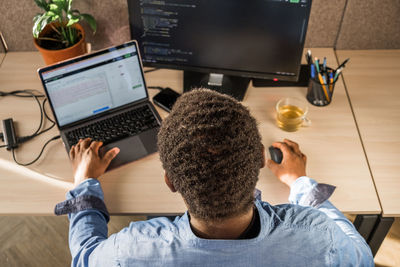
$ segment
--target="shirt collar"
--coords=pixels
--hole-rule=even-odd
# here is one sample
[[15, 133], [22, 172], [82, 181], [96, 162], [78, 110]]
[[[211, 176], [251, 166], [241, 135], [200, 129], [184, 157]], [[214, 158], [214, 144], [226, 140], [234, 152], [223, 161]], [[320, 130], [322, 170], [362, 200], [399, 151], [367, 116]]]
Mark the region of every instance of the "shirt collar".
[[264, 239], [266, 235], [270, 232], [271, 228], [271, 219], [268, 213], [264, 209], [263, 205], [270, 205], [264, 201], [262, 205], [260, 200], [256, 199], [254, 203], [258, 211], [260, 220], [260, 232], [258, 236], [254, 238], [250, 239], [234, 240], [210, 239], [206, 239], [197, 237], [193, 232], [190, 226], [189, 217], [187, 210], [181, 217], [176, 219], [175, 222], [177, 224], [178, 233], [183, 242], [186, 242], [190, 245], [197, 247], [219, 248], [222, 244], [226, 245], [228, 243], [235, 243], [235, 247], [240, 246], [247, 246], [252, 243], [256, 243]]

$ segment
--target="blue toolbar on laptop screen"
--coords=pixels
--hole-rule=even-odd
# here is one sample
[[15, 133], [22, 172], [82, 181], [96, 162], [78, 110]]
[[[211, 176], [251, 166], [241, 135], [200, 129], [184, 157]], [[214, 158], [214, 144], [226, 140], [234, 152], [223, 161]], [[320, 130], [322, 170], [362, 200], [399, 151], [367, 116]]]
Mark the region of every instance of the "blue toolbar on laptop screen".
[[93, 115], [143, 99], [147, 97], [145, 85], [141, 70], [141, 64], [135, 46], [133, 45], [116, 49], [111, 49], [106, 53], [80, 61], [43, 73], [43, 80], [45, 85], [56, 116], [60, 126], [75, 122]]

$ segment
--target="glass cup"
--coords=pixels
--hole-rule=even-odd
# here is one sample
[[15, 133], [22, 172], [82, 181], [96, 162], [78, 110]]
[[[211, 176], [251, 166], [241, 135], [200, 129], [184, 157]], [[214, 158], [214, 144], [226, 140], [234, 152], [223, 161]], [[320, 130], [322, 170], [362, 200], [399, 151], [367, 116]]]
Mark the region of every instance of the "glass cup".
[[296, 131], [303, 126], [307, 126], [311, 125], [311, 121], [307, 117], [308, 109], [307, 102], [297, 98], [283, 98], [277, 102], [276, 106], [277, 116], [276, 120], [278, 127], [285, 131], [292, 132]]

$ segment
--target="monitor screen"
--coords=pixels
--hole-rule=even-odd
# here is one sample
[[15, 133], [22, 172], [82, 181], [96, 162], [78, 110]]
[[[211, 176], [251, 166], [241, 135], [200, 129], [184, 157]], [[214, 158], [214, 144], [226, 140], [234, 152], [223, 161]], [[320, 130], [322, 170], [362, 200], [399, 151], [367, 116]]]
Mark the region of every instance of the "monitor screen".
[[148, 97], [142, 73], [140, 60], [137, 52], [135, 42], [130, 45], [124, 45], [117, 48], [112, 48], [89, 56], [82, 59], [74, 60], [66, 64], [48, 70], [44, 70], [41, 74], [42, 80], [46, 90], [52, 107], [60, 127], [128, 104]]
[[311, 4], [311, 0], [254, 0], [250, 1], [236, 0], [188, 0], [184, 1], [168, 0], [159, 1], [155, 0], [128, 0], [130, 18], [131, 36], [138, 41], [144, 65], [149, 66], [218, 73], [256, 78], [283, 76], [290, 78], [297, 77], [300, 67]]

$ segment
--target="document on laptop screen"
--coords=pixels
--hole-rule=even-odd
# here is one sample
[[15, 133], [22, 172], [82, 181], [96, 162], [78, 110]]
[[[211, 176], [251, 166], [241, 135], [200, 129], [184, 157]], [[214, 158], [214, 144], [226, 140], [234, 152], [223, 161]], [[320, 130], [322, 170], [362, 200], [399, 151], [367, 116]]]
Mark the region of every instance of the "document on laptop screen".
[[131, 46], [118, 49], [65, 66], [56, 69], [43, 74], [43, 79], [56, 116], [60, 126], [68, 124], [117, 107], [146, 98], [146, 90], [141, 71], [141, 67], [138, 55], [135, 46]]

